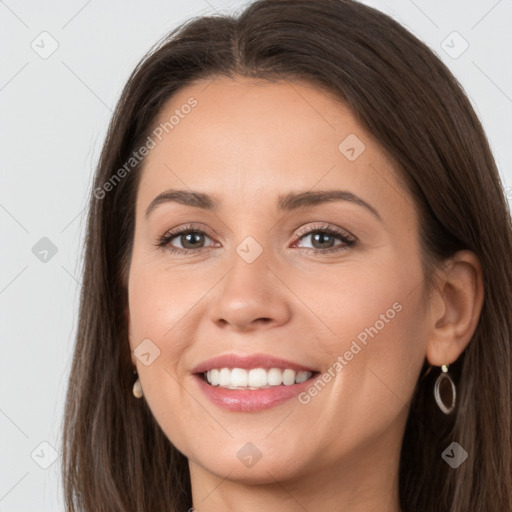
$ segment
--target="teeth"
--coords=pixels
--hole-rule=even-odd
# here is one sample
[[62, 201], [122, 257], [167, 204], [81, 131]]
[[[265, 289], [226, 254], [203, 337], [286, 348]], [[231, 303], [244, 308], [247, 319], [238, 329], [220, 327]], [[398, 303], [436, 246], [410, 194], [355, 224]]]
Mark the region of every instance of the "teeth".
[[274, 386], [281, 385], [283, 381], [283, 373], [280, 369], [276, 368], [273, 368], [268, 371], [268, 383], [270, 386]]
[[235, 368], [231, 370], [231, 385], [237, 387], [247, 387], [248, 383], [248, 373], [245, 369]]
[[312, 372], [303, 371], [299, 371], [295, 377], [295, 382], [297, 383], [301, 383], [307, 380], [312, 376]]
[[248, 373], [248, 385], [254, 388], [258, 388], [268, 385], [268, 375], [266, 370], [261, 368], [257, 368], [255, 369], [251, 369]]
[[291, 369], [286, 369], [272, 368], [268, 370], [261, 368], [256, 368], [248, 370], [239, 368], [223, 368], [219, 369], [211, 369], [206, 372], [206, 380], [213, 386], [217, 386], [230, 389], [265, 389], [274, 386], [284, 385], [287, 386], [304, 382], [312, 376], [312, 372], [308, 371], [295, 371]]
[[288, 369], [285, 369], [283, 373], [283, 384], [288, 386], [294, 384], [295, 380], [296, 372], [292, 370]]
[[224, 368], [220, 370], [219, 379], [219, 386], [224, 387], [230, 386], [231, 384], [231, 372], [228, 368]]
[[217, 369], [213, 369], [208, 372], [209, 374], [209, 382], [214, 386], [215, 386], [219, 385], [220, 379], [220, 371]]

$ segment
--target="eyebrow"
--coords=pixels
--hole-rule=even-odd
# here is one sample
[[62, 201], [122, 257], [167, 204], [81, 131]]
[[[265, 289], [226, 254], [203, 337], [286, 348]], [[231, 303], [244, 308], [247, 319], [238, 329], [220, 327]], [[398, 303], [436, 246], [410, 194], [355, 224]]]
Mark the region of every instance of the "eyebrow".
[[[315, 206], [320, 204], [338, 201], [348, 201], [363, 207], [369, 211], [382, 222], [382, 218], [377, 210], [371, 205], [359, 197], [347, 190], [320, 190], [316, 191], [291, 192], [278, 197], [277, 208], [281, 211], [291, 211]], [[147, 208], [145, 214], [146, 217], [160, 205], [170, 202], [174, 202], [188, 206], [199, 208], [210, 211], [218, 211], [221, 203], [212, 196], [198, 191], [169, 189], [163, 192], [153, 199]]]

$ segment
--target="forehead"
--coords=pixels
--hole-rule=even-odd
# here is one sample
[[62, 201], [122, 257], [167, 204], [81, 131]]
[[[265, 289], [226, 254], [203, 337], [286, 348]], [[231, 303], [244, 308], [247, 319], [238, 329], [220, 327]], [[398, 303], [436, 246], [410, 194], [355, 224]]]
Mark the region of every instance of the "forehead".
[[261, 202], [262, 198], [301, 189], [340, 187], [357, 189], [377, 206], [405, 194], [400, 188], [391, 161], [371, 134], [361, 126], [350, 109], [333, 95], [311, 84], [286, 80], [274, 81], [222, 77], [203, 80], [179, 90], [163, 107], [152, 127], [155, 145], [146, 158], [139, 189], [139, 199], [146, 205], [165, 188], [189, 188], [222, 195], [227, 190], [232, 200]]

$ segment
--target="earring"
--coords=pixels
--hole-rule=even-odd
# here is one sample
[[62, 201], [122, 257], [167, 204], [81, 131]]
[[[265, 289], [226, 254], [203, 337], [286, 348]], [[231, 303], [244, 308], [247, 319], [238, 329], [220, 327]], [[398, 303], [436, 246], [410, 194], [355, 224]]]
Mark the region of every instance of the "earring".
[[[456, 388], [454, 383], [451, 377], [448, 373], [448, 365], [441, 365], [442, 372], [438, 377], [435, 383], [434, 390], [434, 394], [436, 402], [441, 411], [446, 414], [450, 414], [454, 410], [456, 401]], [[451, 390], [451, 394], [452, 398], [450, 406], [446, 406], [441, 396], [441, 386], [445, 382], [449, 383]]]
[[141, 384], [139, 379], [138, 376], [135, 382], [134, 381], [133, 390], [133, 394], [136, 398], [140, 399], [143, 395], [143, 392]]

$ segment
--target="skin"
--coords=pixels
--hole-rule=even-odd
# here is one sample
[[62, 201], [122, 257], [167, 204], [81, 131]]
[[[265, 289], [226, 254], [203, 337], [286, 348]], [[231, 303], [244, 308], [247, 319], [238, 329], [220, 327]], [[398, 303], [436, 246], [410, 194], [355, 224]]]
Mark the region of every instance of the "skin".
[[[265, 511], [342, 510], [346, 512], [399, 511], [398, 490], [399, 453], [412, 394], [425, 358], [434, 366], [453, 363], [464, 350], [476, 327], [484, 297], [480, 264], [470, 251], [463, 251], [436, 273], [437, 286], [431, 301], [427, 302], [418, 237], [418, 221], [412, 198], [400, 187], [393, 165], [377, 141], [362, 127], [348, 108], [316, 86], [284, 80], [269, 82], [236, 77], [204, 80], [179, 91], [164, 107], [155, 125], [167, 119], [192, 96], [199, 102], [147, 156], [137, 195], [134, 243], [129, 275], [129, 338], [133, 362], [152, 413], [169, 439], [189, 460], [194, 508], [200, 511]], [[327, 372], [363, 330], [374, 325], [397, 302], [403, 307], [307, 405], [293, 399], [266, 411], [247, 413], [223, 410], [205, 398], [190, 372], [198, 363], [221, 354], [267, 353]], [[347, 201], [336, 201], [286, 213], [277, 210], [277, 197], [290, 191], [347, 189], [377, 209], [381, 220], [364, 207]], [[170, 188], [191, 189], [215, 195], [222, 204], [216, 213], [173, 202], [159, 205], [147, 218], [144, 211], [157, 195]], [[322, 222], [356, 237], [356, 245], [331, 253], [313, 253], [311, 248], [323, 248], [311, 235], [296, 235], [316, 228]], [[173, 247], [196, 247], [195, 253], [180, 255], [155, 245], [170, 229], [193, 222], [208, 233], [194, 246], [178, 235], [172, 242]], [[365, 150], [352, 162], [337, 147], [351, 133], [365, 143]], [[147, 367], [132, 352], [146, 338], [159, 348], [161, 354]], [[250, 264], [238, 255], [236, 247], [250, 235], [264, 251]], [[263, 454], [253, 467], [245, 467], [236, 454], [249, 441]], [[336, 237], [331, 246], [345, 245]]]

